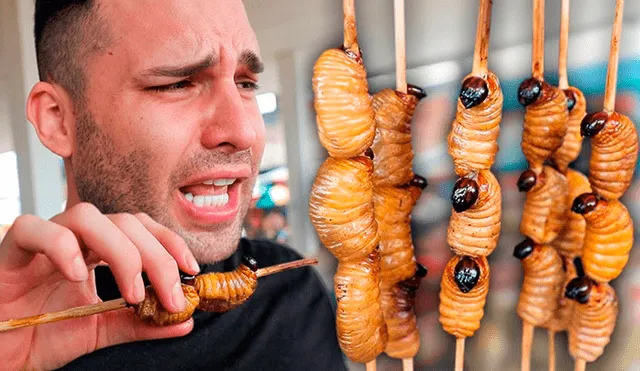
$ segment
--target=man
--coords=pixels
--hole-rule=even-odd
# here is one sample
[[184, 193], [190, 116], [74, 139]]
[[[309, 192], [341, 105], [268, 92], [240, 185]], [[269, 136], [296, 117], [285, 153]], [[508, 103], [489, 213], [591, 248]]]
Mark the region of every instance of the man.
[[[257, 42], [240, 1], [110, 0], [37, 0], [35, 33], [40, 81], [28, 96], [27, 115], [43, 144], [64, 159], [68, 185], [68, 207], [49, 221], [26, 215], [19, 217], [0, 245], [0, 320], [89, 304], [121, 296], [133, 304], [144, 299], [143, 272], [157, 292], [161, 302], [169, 311], [180, 311], [186, 304], [180, 288], [179, 269], [190, 274], [214, 270], [232, 270], [240, 264], [242, 254], [252, 255], [262, 267], [299, 258], [293, 251], [273, 244], [240, 240], [242, 220], [246, 214], [264, 146], [264, 127], [254, 95], [262, 67]], [[159, 328], [142, 324], [128, 309], [0, 334], [1, 369], [95, 369], [332, 370], [345, 369], [336, 338], [333, 311], [326, 291], [312, 269], [306, 268], [262, 278], [254, 295], [243, 306], [221, 315], [198, 311], [187, 323]], [[110, 268], [95, 267], [102, 261]]]

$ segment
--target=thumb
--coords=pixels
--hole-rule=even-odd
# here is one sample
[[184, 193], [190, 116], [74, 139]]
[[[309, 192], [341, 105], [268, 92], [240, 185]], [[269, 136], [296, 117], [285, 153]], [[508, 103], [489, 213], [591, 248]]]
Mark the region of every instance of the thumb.
[[98, 324], [98, 336], [96, 350], [106, 347], [135, 341], [179, 337], [190, 333], [193, 328], [194, 323], [192, 318], [182, 323], [168, 326], [155, 326], [147, 323], [137, 318], [133, 310], [129, 309], [125, 309], [102, 314]]

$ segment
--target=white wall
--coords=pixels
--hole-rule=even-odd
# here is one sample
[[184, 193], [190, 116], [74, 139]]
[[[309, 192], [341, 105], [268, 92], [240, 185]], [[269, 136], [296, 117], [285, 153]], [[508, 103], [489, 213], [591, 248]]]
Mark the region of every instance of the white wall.
[[[340, 45], [342, 38], [342, 9], [340, 0], [317, 0], [295, 1], [271, 0], [245, 0], [247, 12], [260, 42], [263, 58], [270, 62], [279, 51], [303, 50], [314, 56], [319, 55], [324, 49]], [[475, 34], [478, 0], [406, 0], [406, 24], [407, 64], [409, 68], [431, 64], [441, 61], [463, 59], [472, 54]], [[359, 40], [362, 47], [369, 76], [391, 73], [394, 68], [393, 2], [389, 0], [357, 0], [356, 5]], [[493, 50], [529, 43], [531, 38], [531, 0], [494, 0], [492, 25], [491, 44]], [[586, 31], [605, 27], [609, 29], [613, 20], [615, 0], [574, 0], [571, 4], [571, 32]], [[546, 5], [546, 28], [548, 63], [555, 65], [559, 27], [560, 0], [547, 0]], [[637, 22], [640, 18], [640, 1], [626, 1], [624, 25]], [[531, 53], [526, 47], [511, 63], [526, 65]], [[584, 44], [570, 50], [570, 57], [577, 52], [589, 53], [591, 44]], [[269, 67], [264, 78], [271, 81], [277, 72]], [[623, 43], [638, 43], [638, 38], [623, 38]]]

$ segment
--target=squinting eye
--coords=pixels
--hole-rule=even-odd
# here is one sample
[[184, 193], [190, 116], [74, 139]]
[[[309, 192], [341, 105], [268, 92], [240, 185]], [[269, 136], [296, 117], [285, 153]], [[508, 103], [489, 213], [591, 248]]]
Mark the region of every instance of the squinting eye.
[[237, 83], [237, 85], [242, 89], [253, 91], [255, 91], [259, 89], [259, 87], [257, 83], [250, 81], [242, 81]]
[[151, 90], [161, 92], [179, 90], [188, 88], [194, 85], [193, 84], [190, 80], [183, 80], [172, 84], [157, 86], [155, 86], [147, 88], [147, 90]]

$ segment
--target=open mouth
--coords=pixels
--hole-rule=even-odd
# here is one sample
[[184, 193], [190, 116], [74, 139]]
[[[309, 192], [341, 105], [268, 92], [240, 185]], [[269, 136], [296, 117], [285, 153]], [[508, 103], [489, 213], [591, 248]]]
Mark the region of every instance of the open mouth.
[[186, 186], [180, 188], [180, 191], [183, 195], [185, 199], [196, 207], [200, 208], [209, 207], [222, 207], [228, 205], [230, 198], [229, 193], [229, 189], [234, 187], [237, 183], [237, 178], [226, 178], [224, 179], [214, 179], [206, 180], [200, 183]]

